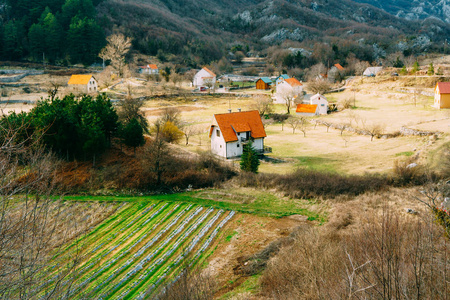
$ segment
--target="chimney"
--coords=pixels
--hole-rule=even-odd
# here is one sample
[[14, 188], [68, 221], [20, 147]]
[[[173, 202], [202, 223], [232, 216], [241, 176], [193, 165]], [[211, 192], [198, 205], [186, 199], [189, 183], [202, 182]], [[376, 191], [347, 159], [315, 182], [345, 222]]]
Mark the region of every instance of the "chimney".
[[238, 112], [241, 112], [241, 108], [238, 108]]
[[228, 113], [231, 113], [233, 111], [230, 109], [228, 109]]

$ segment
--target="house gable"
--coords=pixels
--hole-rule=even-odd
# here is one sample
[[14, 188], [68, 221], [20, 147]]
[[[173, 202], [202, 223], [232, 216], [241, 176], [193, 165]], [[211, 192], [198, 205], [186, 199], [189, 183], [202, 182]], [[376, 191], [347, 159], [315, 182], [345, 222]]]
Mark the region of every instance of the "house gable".
[[255, 139], [260, 138], [266, 137], [266, 133], [260, 117], [258, 111], [239, 112], [213, 115], [219, 127], [224, 139], [226, 143], [236, 141], [238, 141], [237, 133], [244, 132], [250, 132], [251, 137]]

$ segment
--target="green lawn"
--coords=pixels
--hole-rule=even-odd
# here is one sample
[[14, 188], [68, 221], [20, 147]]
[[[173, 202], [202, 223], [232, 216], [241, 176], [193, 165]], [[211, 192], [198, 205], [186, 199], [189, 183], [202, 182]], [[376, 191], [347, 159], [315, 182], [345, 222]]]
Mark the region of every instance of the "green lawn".
[[149, 196], [140, 196], [136, 197], [128, 196], [65, 196], [63, 199], [73, 201], [107, 201], [124, 202], [154, 201], [175, 202], [192, 203], [204, 206], [253, 214], [261, 216], [274, 217], [280, 217], [298, 214], [307, 216], [310, 220], [317, 220], [321, 223], [325, 222], [326, 218], [324, 214], [309, 209], [311, 205], [310, 201], [306, 200], [295, 200], [278, 197], [269, 192], [252, 190], [243, 188], [238, 189], [212, 189], [174, 194]]

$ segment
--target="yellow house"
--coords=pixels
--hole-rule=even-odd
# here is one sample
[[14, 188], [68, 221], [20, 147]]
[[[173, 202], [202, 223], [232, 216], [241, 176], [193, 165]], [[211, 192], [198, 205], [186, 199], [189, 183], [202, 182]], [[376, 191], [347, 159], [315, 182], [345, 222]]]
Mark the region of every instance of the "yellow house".
[[450, 82], [438, 82], [436, 85], [435, 89], [435, 93], [434, 106], [439, 109], [444, 108], [450, 108]]
[[96, 93], [98, 88], [97, 82], [93, 75], [89, 74], [90, 75], [72, 75], [68, 82], [69, 87], [70, 87], [75, 91], [83, 93]]

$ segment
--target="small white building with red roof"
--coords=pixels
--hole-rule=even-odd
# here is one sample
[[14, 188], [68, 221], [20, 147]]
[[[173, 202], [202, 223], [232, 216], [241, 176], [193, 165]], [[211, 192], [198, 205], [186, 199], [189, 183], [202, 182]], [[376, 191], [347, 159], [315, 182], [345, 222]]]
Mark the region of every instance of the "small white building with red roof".
[[205, 67], [203, 67], [200, 71], [195, 74], [193, 81], [193, 86], [198, 88], [205, 87], [211, 87], [211, 89], [214, 89], [216, 81], [216, 75], [212, 71]]
[[143, 66], [139, 66], [139, 73], [144, 74], [159, 74], [159, 69], [156, 64], [150, 64]]
[[243, 145], [251, 140], [254, 149], [260, 153], [264, 153], [264, 138], [267, 136], [260, 116], [257, 110], [241, 112], [240, 110], [232, 113], [230, 109], [229, 113], [219, 114], [214, 115], [209, 135], [211, 140], [211, 152], [216, 155], [229, 159], [230, 158], [240, 157], [243, 152]]

